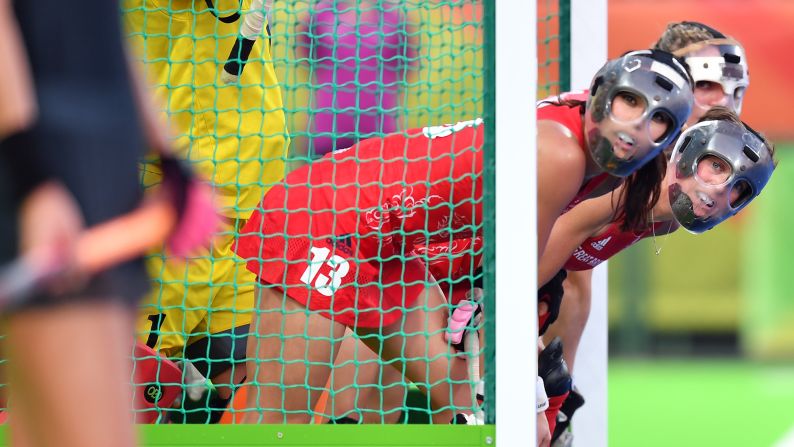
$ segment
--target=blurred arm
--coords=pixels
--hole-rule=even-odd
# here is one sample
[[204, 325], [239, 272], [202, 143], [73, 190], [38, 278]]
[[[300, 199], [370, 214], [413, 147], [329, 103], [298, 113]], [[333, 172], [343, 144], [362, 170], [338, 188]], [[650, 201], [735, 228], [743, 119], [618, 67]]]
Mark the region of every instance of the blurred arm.
[[18, 27], [14, 15], [11, 4], [9, 0], [0, 0], [0, 67], [3, 67], [0, 71], [0, 138], [24, 129], [32, 123], [36, 113], [32, 77]]

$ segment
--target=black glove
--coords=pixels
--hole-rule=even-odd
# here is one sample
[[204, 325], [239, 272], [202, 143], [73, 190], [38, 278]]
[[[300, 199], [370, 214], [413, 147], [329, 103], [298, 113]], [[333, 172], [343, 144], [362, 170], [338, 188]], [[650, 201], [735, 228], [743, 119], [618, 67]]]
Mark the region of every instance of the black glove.
[[567, 270], [561, 269], [551, 280], [538, 289], [538, 303], [546, 303], [548, 307], [548, 314], [540, 317], [539, 335], [543, 335], [551, 324], [558, 318], [562, 300], [564, 294], [563, 283], [567, 276]]
[[549, 397], [560, 396], [570, 391], [572, 384], [572, 380], [566, 363], [563, 357], [563, 348], [561, 338], [555, 337], [552, 341], [540, 354], [538, 360], [538, 374], [544, 381], [546, 392]]
[[159, 160], [163, 178], [161, 187], [164, 188], [173, 204], [178, 216], [182, 216], [185, 210], [190, 186], [194, 180], [194, 176], [190, 166], [186, 162], [171, 155], [162, 155]]

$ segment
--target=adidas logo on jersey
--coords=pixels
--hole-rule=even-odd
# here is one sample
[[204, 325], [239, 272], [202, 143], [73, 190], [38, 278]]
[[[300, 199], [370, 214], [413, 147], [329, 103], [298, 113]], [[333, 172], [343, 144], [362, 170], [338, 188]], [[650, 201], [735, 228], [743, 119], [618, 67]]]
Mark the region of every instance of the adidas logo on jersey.
[[351, 234], [344, 234], [334, 237], [336, 238], [326, 238], [327, 243], [334, 246], [338, 250], [345, 254], [350, 255], [352, 254], [352, 245]]
[[610, 236], [596, 242], [591, 243], [592, 247], [599, 251], [603, 249], [609, 242], [611, 240], [611, 236]]

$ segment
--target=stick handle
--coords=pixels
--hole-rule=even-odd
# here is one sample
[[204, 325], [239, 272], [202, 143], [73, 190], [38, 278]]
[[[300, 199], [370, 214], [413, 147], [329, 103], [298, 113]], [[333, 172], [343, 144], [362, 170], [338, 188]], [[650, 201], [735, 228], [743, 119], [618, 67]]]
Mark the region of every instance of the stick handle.
[[73, 271], [90, 276], [117, 264], [134, 258], [163, 242], [170, 233], [176, 223], [176, 214], [171, 205], [165, 200], [153, 200], [126, 214], [86, 230], [79, 238], [76, 244], [74, 257], [70, 265], [45, 263], [30, 256], [19, 257], [9, 265], [0, 268], [0, 311], [14, 305], [23, 303], [38, 289], [49, 281], [69, 271]]

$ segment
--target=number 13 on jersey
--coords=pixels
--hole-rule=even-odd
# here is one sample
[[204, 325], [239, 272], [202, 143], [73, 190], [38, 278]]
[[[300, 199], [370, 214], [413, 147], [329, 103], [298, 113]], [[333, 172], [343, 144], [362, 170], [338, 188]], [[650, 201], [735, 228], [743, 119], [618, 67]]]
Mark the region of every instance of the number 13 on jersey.
[[[312, 259], [300, 278], [302, 282], [315, 288], [319, 293], [330, 297], [341, 284], [343, 278], [349, 273], [350, 267], [349, 262], [340, 256], [334, 254], [329, 260], [330, 249], [323, 247], [311, 247]], [[322, 265], [326, 265], [330, 268], [330, 272], [328, 276], [319, 272]]]

